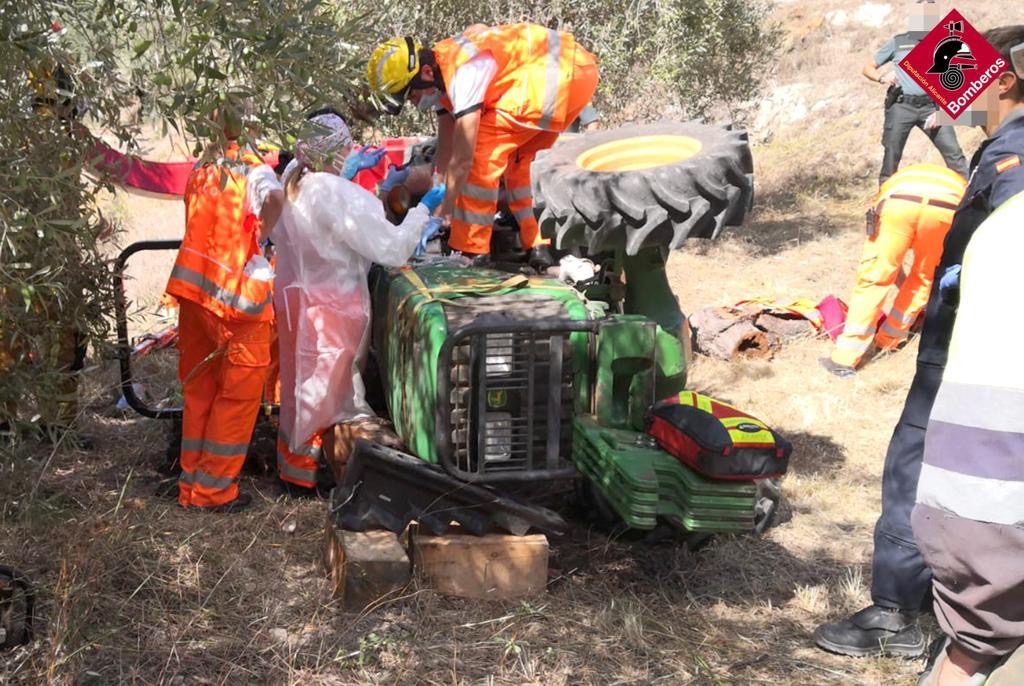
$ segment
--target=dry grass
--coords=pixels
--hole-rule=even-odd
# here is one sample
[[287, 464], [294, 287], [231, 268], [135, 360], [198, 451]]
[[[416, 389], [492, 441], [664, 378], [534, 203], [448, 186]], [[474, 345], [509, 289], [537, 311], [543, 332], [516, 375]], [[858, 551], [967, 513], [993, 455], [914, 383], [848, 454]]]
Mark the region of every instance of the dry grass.
[[[809, 634], [819, 621], [862, 604], [882, 455], [911, 371], [912, 351], [879, 360], [851, 383], [818, 372], [815, 359], [828, 351], [823, 341], [807, 340], [790, 345], [772, 363], [731, 364], [701, 359], [693, 369], [693, 386], [750, 409], [789, 434], [798, 448], [785, 488], [790, 515], [763, 539], [720, 540], [694, 557], [675, 545], [609, 538], [582, 526], [553, 546], [554, 579], [547, 595], [524, 604], [452, 601], [420, 587], [364, 616], [345, 613], [331, 601], [318, 561], [324, 510], [322, 503], [278, 501], [273, 480], [247, 476], [247, 486], [260, 494], [255, 512], [229, 518], [183, 512], [171, 501], [153, 495], [156, 464], [163, 458], [164, 425], [110, 409], [117, 395], [110, 373], [90, 377], [86, 423], [102, 448], [92, 454], [30, 444], [3, 462], [0, 558], [27, 570], [41, 584], [41, 640], [4, 657], [9, 683], [51, 683], [494, 684], [872, 684], [911, 683], [917, 665], [899, 660], [844, 661], [813, 649]], [[798, 197], [790, 208], [772, 199], [767, 183], [765, 204], [775, 223], [756, 221], [720, 243], [672, 259], [673, 282], [684, 304], [711, 304], [766, 292], [819, 295], [848, 289], [858, 245], [855, 205]], [[150, 385], [155, 393], [173, 365], [173, 356], [152, 361]], [[814, 225], [832, 226], [831, 232], [815, 235]]]
[[[26, 570], [41, 588], [39, 636], [34, 644], [2, 656], [0, 684], [171, 684], [912, 684], [919, 662], [890, 659], [848, 660], [822, 653], [811, 645], [814, 626], [867, 602], [872, 526], [877, 515], [882, 459], [913, 371], [914, 348], [874, 360], [854, 381], [837, 380], [818, 369], [817, 358], [828, 354], [828, 342], [810, 338], [792, 343], [769, 363], [726, 363], [700, 358], [692, 370], [692, 386], [748, 409], [791, 437], [797, 449], [784, 488], [786, 503], [783, 520], [762, 539], [723, 539], [694, 556], [675, 545], [609, 538], [582, 525], [553, 545], [550, 592], [527, 603], [487, 603], [446, 599], [418, 587], [370, 612], [350, 615], [332, 602], [319, 563], [324, 504], [278, 500], [272, 478], [246, 476], [246, 487], [258, 494], [255, 511], [229, 518], [182, 512], [171, 500], [154, 495], [155, 466], [163, 457], [166, 426], [112, 409], [119, 394], [110, 369], [90, 375], [83, 423], [101, 446], [92, 454], [30, 442], [0, 448], [0, 560]], [[848, 294], [860, 249], [863, 201], [870, 195], [880, 155], [881, 93], [856, 75], [879, 30], [853, 25], [833, 27], [822, 16], [833, 9], [855, 10], [860, 3], [844, 0], [779, 3], [780, 16], [792, 34], [792, 49], [781, 56], [779, 84], [814, 84], [796, 91], [810, 115], [794, 123], [770, 118], [770, 131], [755, 131], [759, 207], [749, 223], [721, 240], [672, 256], [672, 284], [687, 310], [759, 295], [820, 296]], [[128, 195], [116, 202], [131, 240], [178, 235], [181, 224], [181, 204]], [[168, 270], [156, 257], [134, 266], [133, 294], [146, 309]], [[153, 359], [146, 378], [155, 395], [167, 395], [173, 355]], [[979, 1], [968, 17], [983, 27], [993, 23], [1000, 5]], [[937, 159], [922, 136], [914, 134], [906, 158]], [[979, 137], [961, 135], [968, 155]]]

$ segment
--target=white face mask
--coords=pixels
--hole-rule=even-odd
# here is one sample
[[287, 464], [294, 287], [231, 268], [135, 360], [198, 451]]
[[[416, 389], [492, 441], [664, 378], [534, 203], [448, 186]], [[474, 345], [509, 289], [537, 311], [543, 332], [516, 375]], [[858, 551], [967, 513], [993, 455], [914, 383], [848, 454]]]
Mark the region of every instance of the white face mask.
[[418, 109], [423, 112], [427, 112], [436, 109], [440, 101], [441, 95], [440, 89], [435, 88], [432, 93], [422, 95], [417, 105]]

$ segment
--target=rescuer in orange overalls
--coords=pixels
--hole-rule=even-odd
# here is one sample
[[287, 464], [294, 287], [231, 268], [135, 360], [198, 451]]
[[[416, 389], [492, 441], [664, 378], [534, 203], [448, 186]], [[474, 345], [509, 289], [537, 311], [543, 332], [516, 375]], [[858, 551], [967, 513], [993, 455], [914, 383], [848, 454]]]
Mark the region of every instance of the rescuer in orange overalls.
[[530, 166], [538, 151], [552, 147], [559, 134], [569, 127], [591, 100], [599, 80], [596, 58], [576, 42], [573, 35], [530, 23], [495, 26], [475, 25], [427, 50], [409, 37], [393, 39], [377, 47], [368, 64], [367, 74], [370, 87], [384, 99], [390, 113], [397, 113], [406, 98], [423, 111], [435, 110], [438, 116], [437, 172], [444, 178], [448, 193], [438, 214], [451, 222], [450, 248], [472, 258], [489, 253], [492, 226], [499, 197], [499, 185], [503, 176], [511, 210], [519, 224], [521, 242], [535, 268], [545, 268], [553, 263], [546, 241], [541, 238], [532, 205]]
[[283, 190], [272, 169], [250, 150], [241, 149], [236, 141], [241, 128], [231, 113], [224, 113], [228, 143], [220, 158], [202, 163], [190, 174], [185, 191], [186, 231], [165, 292], [179, 300], [179, 373], [184, 397], [178, 502], [184, 507], [195, 506], [229, 512], [243, 509], [251, 503], [251, 496], [240, 492], [236, 481], [245, 459], [260, 404], [269, 366], [273, 313], [271, 272], [257, 244], [268, 236], [281, 213], [284, 201]]
[[[868, 214], [868, 232], [843, 332], [837, 339], [831, 357], [821, 359], [822, 366], [838, 376], [849, 376], [862, 363], [873, 342], [880, 350], [894, 350], [906, 342], [911, 327], [927, 303], [935, 270], [943, 251], [943, 242], [966, 187], [966, 181], [957, 173], [945, 167], [931, 164], [915, 164], [901, 170], [889, 178], [881, 187]], [[914, 252], [912, 265], [880, 327], [878, 323], [886, 300], [902, 268], [908, 251]]]

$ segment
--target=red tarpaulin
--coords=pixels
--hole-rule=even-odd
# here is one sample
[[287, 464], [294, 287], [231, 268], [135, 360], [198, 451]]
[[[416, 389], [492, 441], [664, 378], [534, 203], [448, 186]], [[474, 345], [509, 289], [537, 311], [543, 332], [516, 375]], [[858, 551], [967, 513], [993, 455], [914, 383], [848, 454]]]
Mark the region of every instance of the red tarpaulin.
[[[187, 179], [196, 161], [156, 162], [130, 157], [100, 142], [95, 149], [95, 155], [101, 158], [99, 166], [112, 175], [122, 185], [151, 192], [179, 196], [183, 195]], [[355, 177], [354, 181], [367, 190], [374, 191], [378, 183], [384, 178], [389, 167], [404, 164], [406, 149], [420, 140], [417, 138], [393, 138], [384, 140], [383, 146], [388, 152], [376, 167], [362, 171]], [[273, 151], [262, 156], [272, 166], [277, 164], [278, 152]]]

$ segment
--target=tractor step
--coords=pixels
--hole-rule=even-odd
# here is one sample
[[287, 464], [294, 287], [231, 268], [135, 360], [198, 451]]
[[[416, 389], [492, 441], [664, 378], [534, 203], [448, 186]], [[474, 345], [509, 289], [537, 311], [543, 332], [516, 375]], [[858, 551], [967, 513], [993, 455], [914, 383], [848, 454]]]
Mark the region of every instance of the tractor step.
[[635, 431], [611, 429], [600, 426], [591, 415], [574, 419], [573, 459], [578, 469], [584, 474], [626, 525], [634, 529], [653, 530], [659, 517], [688, 532], [715, 533], [746, 533], [755, 529], [756, 484], [752, 481], [729, 481], [708, 479], [696, 473], [662, 450], [645, 434]]

